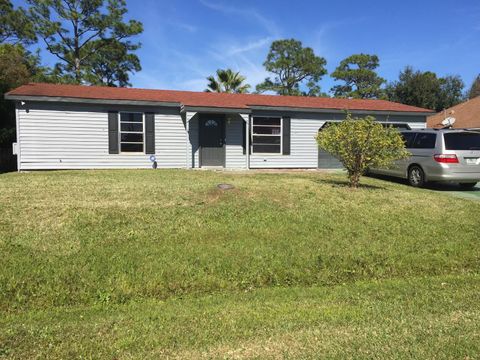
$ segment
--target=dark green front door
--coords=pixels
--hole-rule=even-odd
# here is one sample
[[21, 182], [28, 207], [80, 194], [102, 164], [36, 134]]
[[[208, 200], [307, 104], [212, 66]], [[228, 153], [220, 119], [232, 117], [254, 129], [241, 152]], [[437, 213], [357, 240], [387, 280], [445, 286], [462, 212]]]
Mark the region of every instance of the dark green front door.
[[199, 118], [200, 127], [199, 131], [200, 141], [200, 166], [225, 166], [225, 116], [216, 114], [201, 114]]

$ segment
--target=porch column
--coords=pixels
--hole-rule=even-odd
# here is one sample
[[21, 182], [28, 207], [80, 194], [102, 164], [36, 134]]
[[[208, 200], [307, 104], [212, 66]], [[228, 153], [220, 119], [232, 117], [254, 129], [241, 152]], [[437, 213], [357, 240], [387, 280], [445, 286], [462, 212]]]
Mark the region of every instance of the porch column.
[[198, 113], [196, 112], [192, 112], [186, 111], [185, 114], [185, 118], [186, 138], [186, 168], [191, 170], [192, 166], [192, 146], [190, 143], [190, 131], [189, 133], [190, 127], [190, 120]]
[[248, 170], [250, 167], [250, 119], [250, 115], [248, 114], [241, 114], [243, 113], [239, 114], [245, 122], [246, 126], [245, 136], [246, 136], [245, 142], [246, 146], [246, 152], [245, 150], [246, 156], [246, 169]]

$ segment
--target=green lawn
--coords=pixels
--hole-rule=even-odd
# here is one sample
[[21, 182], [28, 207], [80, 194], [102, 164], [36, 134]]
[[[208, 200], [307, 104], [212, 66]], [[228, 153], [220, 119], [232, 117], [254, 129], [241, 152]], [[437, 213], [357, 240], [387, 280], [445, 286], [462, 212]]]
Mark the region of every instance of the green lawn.
[[[273, 174], [169, 170], [145, 171], [75, 171], [0, 174], [0, 358], [93, 358], [119, 359], [168, 357], [173, 358], [454, 358], [471, 359], [480, 358], [480, 202], [374, 179], [362, 179], [363, 187], [355, 191], [346, 187], [343, 175], [308, 172]], [[216, 188], [219, 183], [233, 183], [235, 190], [222, 191]]]

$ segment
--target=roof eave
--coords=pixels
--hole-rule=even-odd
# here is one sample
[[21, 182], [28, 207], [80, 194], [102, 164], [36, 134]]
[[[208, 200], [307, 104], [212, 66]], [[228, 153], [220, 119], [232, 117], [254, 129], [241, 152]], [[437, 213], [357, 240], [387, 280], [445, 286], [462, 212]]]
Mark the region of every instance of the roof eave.
[[427, 116], [432, 114], [432, 112], [424, 111], [410, 111], [388, 110], [376, 110], [354, 109], [343, 109], [321, 108], [297, 107], [273, 106], [269, 106], [252, 105], [248, 106], [253, 110], [278, 111], [310, 112], [319, 113], [344, 113], [347, 111], [353, 114], [367, 114], [388, 115], [392, 114], [403, 115], [414, 115]]
[[235, 108], [225, 107], [203, 106], [196, 106], [182, 105], [181, 109], [181, 113], [187, 112], [195, 112], [218, 113], [239, 113], [250, 114], [252, 109], [248, 108]]
[[7, 93], [4, 97], [6, 100], [19, 101], [53, 102], [77, 103], [90, 104], [122, 105], [136, 105], [151, 106], [174, 107], [178, 108], [182, 105], [177, 102], [150, 101], [146, 100], [135, 100], [113, 99], [99, 99], [87, 98], [65, 97], [41, 96], [20, 95]]

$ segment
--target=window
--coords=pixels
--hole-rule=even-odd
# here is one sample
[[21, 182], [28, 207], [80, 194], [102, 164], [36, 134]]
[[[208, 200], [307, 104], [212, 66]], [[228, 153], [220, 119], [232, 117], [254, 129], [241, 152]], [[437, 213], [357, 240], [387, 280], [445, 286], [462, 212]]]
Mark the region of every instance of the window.
[[423, 149], [432, 149], [435, 147], [436, 139], [436, 134], [430, 133], [417, 133], [417, 135], [415, 138], [412, 148]]
[[252, 153], [269, 153], [280, 154], [282, 150], [282, 118], [264, 117], [253, 117], [252, 122]]
[[142, 113], [122, 112], [120, 115], [120, 130], [119, 134], [120, 140], [120, 152], [144, 152], [144, 126], [143, 115]]
[[408, 124], [404, 123], [397, 123], [385, 122], [381, 122], [381, 125], [384, 127], [392, 127], [397, 129], [410, 130], [411, 128]]
[[470, 132], [460, 132], [456, 133], [444, 133], [445, 146], [447, 150], [480, 150], [480, 133]]
[[407, 148], [411, 148], [412, 146], [413, 141], [415, 137], [416, 133], [412, 132], [400, 132], [401, 136], [404, 141], [406, 149]]

